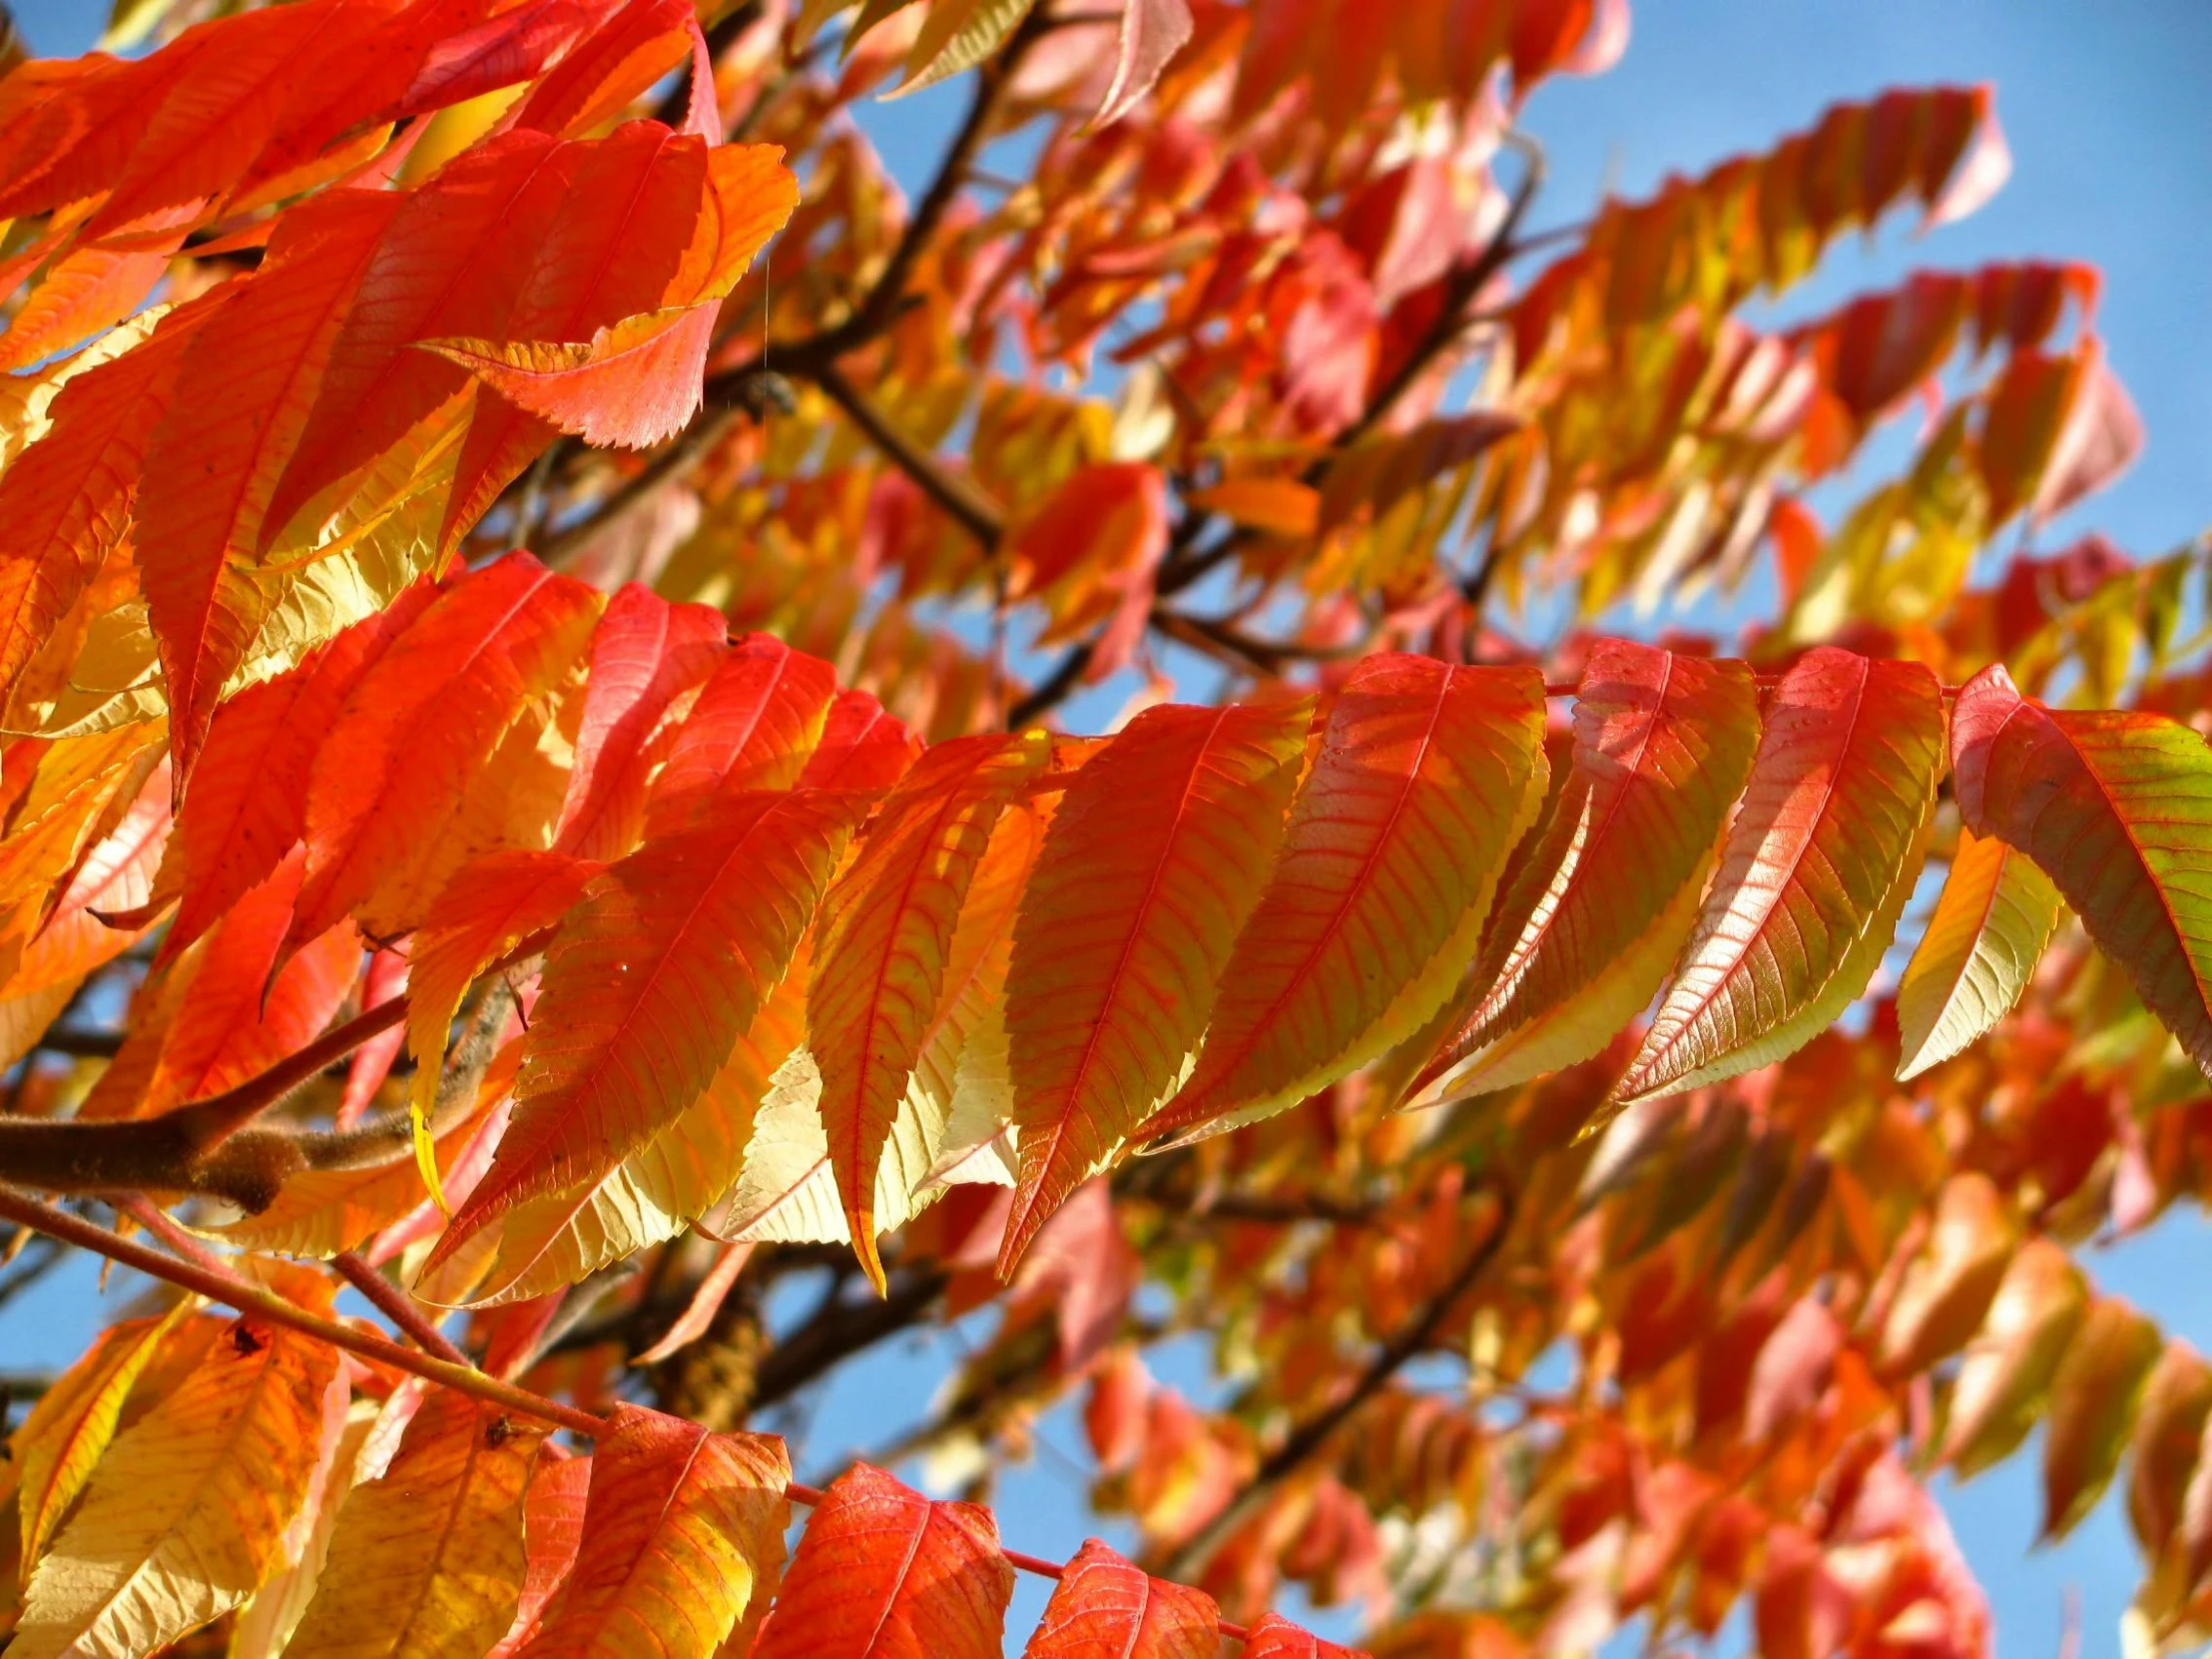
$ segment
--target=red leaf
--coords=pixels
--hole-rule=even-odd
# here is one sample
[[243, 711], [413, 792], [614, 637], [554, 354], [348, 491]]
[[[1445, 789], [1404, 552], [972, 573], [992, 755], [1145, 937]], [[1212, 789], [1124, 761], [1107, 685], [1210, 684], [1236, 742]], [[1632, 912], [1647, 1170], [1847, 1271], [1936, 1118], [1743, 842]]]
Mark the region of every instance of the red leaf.
[[1243, 1648], [1246, 1659], [1343, 1659], [1362, 1654], [1362, 1650], [1350, 1649], [1321, 1639], [1271, 1611], [1264, 1615], [1252, 1626]]
[[927, 1500], [880, 1469], [859, 1462], [832, 1483], [808, 1524], [775, 1606], [753, 1649], [753, 1659], [997, 1659], [1015, 1572], [1002, 1554], [991, 1514], [979, 1504]]
[[599, 598], [591, 589], [547, 571], [527, 554], [514, 553], [450, 586], [362, 675], [316, 753], [306, 801], [305, 831], [308, 859], [292, 940], [311, 936], [363, 902], [381, 883], [412, 874], [426, 904], [468, 849], [449, 830], [465, 793], [500, 738], [530, 700], [542, 694], [579, 651]]
[[1025, 1650], [1024, 1659], [1214, 1659], [1219, 1636], [1218, 1611], [1212, 1598], [1197, 1590], [1151, 1577], [1096, 1538], [1086, 1540], [1056, 1586], [1042, 1619]]
[[879, 1293], [885, 1285], [875, 1245], [875, 1187], [886, 1154], [894, 1156], [908, 1192], [925, 1180], [936, 1147], [907, 1145], [894, 1133], [913, 1075], [937, 1019], [955, 929], [969, 888], [1002, 811], [1047, 759], [1049, 747], [1040, 732], [1025, 738], [988, 735], [953, 740], [930, 749], [878, 810], [854, 858], [831, 886], [824, 902], [822, 932], [809, 985], [808, 1040], [822, 1072], [818, 1106], [856, 1254]]
[[72, 377], [53, 400], [50, 430], [0, 472], [0, 694], [9, 691], [125, 534], [135, 502], [146, 445], [172, 397], [188, 344], [228, 294], [222, 290], [165, 316], [149, 339], [113, 360], [97, 364]]
[[437, 590], [425, 582], [411, 585], [381, 611], [352, 626], [295, 668], [245, 690], [219, 708], [178, 821], [183, 872], [180, 910], [164, 943], [164, 955], [173, 955], [202, 934], [240, 895], [266, 878], [304, 831], [307, 786], [315, 755], [359, 677], [436, 597]]
[[647, 832], [657, 835], [684, 824], [701, 804], [720, 790], [791, 788], [822, 732], [825, 715], [836, 683], [830, 664], [792, 649], [770, 635], [753, 634], [740, 641], [708, 681], [678, 733], [666, 767], [652, 785], [647, 808]]
[[493, 1165], [427, 1264], [447, 1260], [468, 1236], [523, 1199], [576, 1187], [612, 1167], [698, 1098], [734, 1047], [795, 953], [834, 863], [865, 805], [849, 796], [741, 792], [719, 798], [688, 831], [654, 840], [597, 876], [550, 946], [517, 1083], [515, 1115]]
[[894, 787], [923, 752], [923, 742], [884, 709], [871, 693], [838, 691], [827, 714], [821, 739], [800, 773], [796, 787], [879, 791]]
[[1367, 659], [1348, 677], [1329, 722], [1323, 750], [1296, 804], [1273, 877], [1231, 955], [1206, 1041], [1192, 1074], [1176, 1098], [1138, 1129], [1142, 1135], [1242, 1121], [1285, 1107], [1408, 1037], [1436, 1011], [1470, 963], [1504, 858], [1542, 802], [1543, 687], [1532, 670], [1450, 667], [1429, 659], [1384, 654]]
[[1706, 662], [1622, 641], [1603, 641], [1591, 652], [1576, 705], [1574, 763], [1541, 839], [1502, 899], [1469, 982], [1480, 1000], [1422, 1073], [1416, 1091], [1469, 1061], [1434, 1098], [1483, 1092], [1588, 1059], [1650, 1002], [1688, 929], [1725, 821], [1749, 774], [1759, 721], [1755, 690], [1744, 664]]
[[1157, 80], [1161, 72], [1192, 35], [1194, 24], [1188, 0], [1124, 0], [1118, 30], [1114, 74], [1092, 124], [1102, 126], [1119, 120], [1139, 103]]
[[643, 833], [646, 777], [666, 741], [658, 734], [671, 701], [706, 679], [723, 654], [725, 627], [721, 614], [706, 605], [673, 605], [635, 582], [613, 595], [593, 637], [586, 690], [569, 790], [556, 834], [556, 846], [579, 856], [605, 858], [628, 852]]
[[1041, 1224], [1174, 1086], [1202, 1033], [1239, 931], [1256, 906], [1284, 831], [1284, 817], [1303, 760], [1308, 704], [1212, 709], [1165, 706], [1144, 711], [1071, 781], [1021, 904], [1004, 1003], [1022, 1176], [1000, 1258], [1002, 1273], [1011, 1272]]
[[245, 660], [265, 617], [268, 589], [232, 576], [232, 565], [254, 560], [276, 528], [266, 515], [280, 472], [300, 437], [346, 312], [401, 199], [389, 194], [346, 192], [309, 201], [280, 218], [263, 267], [195, 334], [186, 347], [178, 380], [192, 395], [170, 409], [148, 444], [144, 467], [149, 477], [191, 478], [194, 487], [150, 490], [141, 504], [136, 556], [166, 678], [179, 790], [189, 779], [224, 685]]
[[1935, 676], [1917, 663], [1881, 662], [1823, 647], [1802, 658], [1775, 690], [1741, 809], [1729, 830], [1718, 872], [1665, 1000], [1612, 1098], [1620, 1102], [1669, 1094], [1780, 1059], [1817, 1034], [1866, 987], [1919, 871], [1918, 847], [1931, 814], [1942, 754], [1943, 706]]
[[781, 1439], [771, 1436], [713, 1433], [699, 1425], [627, 1404], [616, 1405], [612, 1429], [596, 1442], [580, 1541], [573, 1565], [533, 1636], [517, 1651], [531, 1659], [593, 1654], [650, 1654], [672, 1659], [711, 1659], [756, 1592], [771, 1586], [788, 1518], [789, 1465]]

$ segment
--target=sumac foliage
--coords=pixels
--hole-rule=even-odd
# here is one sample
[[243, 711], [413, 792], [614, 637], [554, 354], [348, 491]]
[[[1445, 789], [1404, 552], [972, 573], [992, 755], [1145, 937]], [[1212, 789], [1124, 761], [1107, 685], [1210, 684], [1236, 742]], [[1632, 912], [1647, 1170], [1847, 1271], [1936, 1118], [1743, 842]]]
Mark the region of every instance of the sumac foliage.
[[[1987, 88], [1898, 89], [1556, 234], [1524, 232], [1539, 169], [1521, 112], [1546, 78], [1603, 70], [1626, 43], [1625, 0], [142, 0], [99, 54], [0, 77], [0, 1215], [16, 1227], [0, 1301], [88, 1249], [153, 1287], [14, 1421], [0, 1478], [0, 1638], [9, 1654], [983, 1659], [1002, 1650], [1017, 1569], [1054, 1577], [1031, 1659], [1342, 1654], [1269, 1606], [1355, 1607], [1379, 1656], [1577, 1653], [1642, 1620], [1655, 1647], [1747, 1620], [1765, 1654], [1985, 1654], [1990, 1621], [1929, 1486], [1987, 1467], [2040, 1428], [2046, 1533], [2065, 1533], [2116, 1487], [2145, 1560], [2132, 1651], [2182, 1650], [2212, 1630], [2212, 1365], [2097, 1285], [2075, 1251], [2212, 1187], [2212, 685], [2183, 628], [2205, 614], [2199, 551], [2140, 561], [2093, 537], [2038, 554], [2042, 526], [2126, 467], [2142, 434], [2095, 332], [2096, 274], [2054, 262], [1930, 272], [1786, 326], [1752, 322], [1848, 235], [1970, 214], [2008, 166]], [[884, 1417], [879, 1461], [983, 1470], [957, 1499], [868, 1462], [801, 1483], [767, 1413], [909, 1330], [958, 1320], [971, 1345], [934, 1402]], [[1064, 1564], [1024, 1555], [977, 1499], [1061, 1402], [1079, 1405], [1107, 1531]], [[866, 137], [865, 101], [953, 77], [967, 100], [931, 184], [906, 201]], [[1737, 640], [1697, 630], [1755, 572], [1776, 609]]]

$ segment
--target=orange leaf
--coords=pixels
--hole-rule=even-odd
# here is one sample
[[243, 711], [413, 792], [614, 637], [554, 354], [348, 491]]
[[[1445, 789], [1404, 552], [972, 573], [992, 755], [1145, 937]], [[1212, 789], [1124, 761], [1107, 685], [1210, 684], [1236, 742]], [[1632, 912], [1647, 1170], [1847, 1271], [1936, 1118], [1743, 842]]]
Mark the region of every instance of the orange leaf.
[[834, 673], [826, 661], [795, 651], [767, 634], [753, 634], [741, 641], [724, 659], [703, 688], [678, 733], [666, 767], [652, 785], [647, 806], [647, 833], [657, 835], [682, 825], [701, 803], [720, 790], [791, 788], [823, 731], [823, 723], [836, 685]]
[[1309, 703], [1215, 709], [1162, 706], [1143, 712], [1073, 779], [1048, 834], [1016, 922], [1005, 1009], [1022, 1178], [1000, 1253], [1001, 1272], [1010, 1272], [1045, 1219], [1176, 1085], [1205, 1025], [1234, 944], [1266, 884], [1304, 755]]
[[1943, 716], [1939, 687], [1926, 668], [1821, 647], [1792, 668], [1775, 691], [1742, 806], [1729, 830], [1720, 866], [1670, 990], [1612, 1099], [1622, 1102], [1663, 1095], [1744, 1072], [1791, 1053], [1823, 1029], [1866, 987], [1915, 880], [1942, 758]]
[[713, 1433], [694, 1423], [618, 1403], [611, 1431], [597, 1441], [576, 1562], [521, 1654], [529, 1659], [588, 1654], [601, 1659], [704, 1659], [714, 1655], [756, 1593], [771, 1590], [782, 1558], [790, 1472], [782, 1441], [772, 1436]]
[[849, 796], [746, 792], [718, 798], [689, 830], [655, 840], [597, 876], [550, 946], [518, 1081], [514, 1119], [491, 1168], [430, 1260], [432, 1265], [449, 1257], [466, 1237], [524, 1198], [579, 1186], [641, 1146], [704, 1091], [794, 956], [839, 852], [865, 806]]
[[2100, 1298], [2091, 1304], [2053, 1379], [2043, 1457], [2044, 1514], [2041, 1537], [2046, 1540], [2064, 1536], [2094, 1507], [2116, 1470], [2135, 1418], [2137, 1402], [2163, 1347], [2157, 1328], [2143, 1315], [2119, 1299]]
[[721, 614], [706, 605], [673, 605], [635, 582], [612, 596], [595, 632], [569, 790], [557, 830], [557, 846], [576, 855], [601, 858], [618, 856], [632, 848], [643, 831], [645, 779], [661, 743], [654, 741], [672, 701], [706, 679], [723, 655], [725, 625]]
[[1232, 952], [1203, 1050], [1180, 1094], [1137, 1131], [1146, 1135], [1249, 1120], [1294, 1103], [1408, 1037], [1432, 1016], [1469, 966], [1503, 861], [1543, 800], [1543, 686], [1533, 670], [1453, 667], [1428, 659], [1384, 654], [1362, 662], [1347, 679], [1331, 717], [1321, 754], [1295, 806], [1274, 875]]
[[410, 1090], [414, 1110], [426, 1117], [436, 1097], [449, 1027], [474, 979], [528, 937], [554, 926], [580, 898], [603, 864], [556, 851], [497, 851], [460, 868], [411, 940], [407, 1038], [418, 1067]]
[[368, 1659], [417, 1654], [482, 1652], [511, 1625], [525, 1573], [523, 1498], [545, 1429], [457, 1392], [433, 1387], [421, 1401], [386, 1469], [345, 1493], [314, 1594], [286, 1648], [296, 1653]]
[[1999, 837], [2035, 860], [2081, 919], [2090, 936], [2127, 974], [2137, 993], [2198, 1065], [2212, 1073], [2212, 756], [2198, 734], [2156, 714], [2053, 711], [2020, 696], [2000, 664], [1990, 666], [1961, 689], [1951, 718], [1955, 787], [1961, 817], [1974, 833]]
[[[1048, 758], [1048, 745], [1040, 731], [1018, 739], [985, 734], [932, 747], [882, 804], [850, 864], [830, 887], [809, 991], [808, 1039], [823, 1078], [818, 1104], [855, 1252], [879, 1293], [885, 1286], [875, 1245], [874, 1190], [885, 1152], [906, 1159], [892, 1130], [940, 1005], [953, 937], [965, 898], [1001, 812]], [[900, 1176], [909, 1191], [925, 1178], [934, 1146]]]
[[513, 1626], [489, 1652], [485, 1659], [509, 1659], [536, 1635], [548, 1607], [569, 1576], [580, 1547], [593, 1460], [589, 1455], [555, 1460], [550, 1454], [541, 1457], [524, 1498], [525, 1573]]
[[299, 439], [343, 320], [401, 198], [383, 193], [345, 192], [310, 200], [280, 218], [262, 267], [195, 333], [185, 348], [178, 382], [192, 393], [169, 410], [148, 443], [144, 466], [149, 477], [191, 478], [194, 488], [145, 491], [135, 553], [167, 683], [180, 790], [187, 785], [223, 686], [245, 661], [266, 614], [266, 590], [233, 576], [233, 565], [256, 560], [266, 541], [266, 514], [279, 475]]
[[[1573, 767], [1537, 846], [1503, 898], [1469, 982], [1478, 1001], [1415, 1084], [1422, 1103], [1485, 1092], [1588, 1059], [1650, 1002], [1686, 934], [1726, 818], [1749, 773], [1759, 720], [1753, 683], [1744, 664], [1707, 662], [1623, 641], [1605, 641], [1592, 650], [1576, 705]], [[1431, 1094], [1418, 1091], [1448, 1076]]]
[[427, 582], [409, 586], [389, 606], [340, 633], [313, 657], [284, 673], [249, 688], [218, 709], [177, 822], [182, 870], [180, 908], [162, 948], [165, 956], [176, 954], [208, 930], [243, 894], [266, 879], [304, 831], [306, 794], [314, 757], [354, 684], [437, 595]]
[[774, 1609], [753, 1650], [754, 1659], [997, 1659], [1014, 1581], [989, 1510], [972, 1503], [929, 1500], [865, 1462], [855, 1464], [832, 1483], [807, 1526]]
[[362, 676], [317, 749], [306, 800], [307, 870], [291, 940], [312, 936], [396, 882], [409, 894], [394, 932], [412, 923], [470, 848], [455, 830], [464, 799], [499, 740], [531, 701], [542, 696], [574, 659], [597, 610], [598, 595], [571, 579], [548, 572], [526, 553], [514, 553], [448, 587]]
[[146, 446], [170, 401], [190, 340], [227, 296], [222, 289], [165, 315], [145, 342], [73, 375], [53, 398], [50, 430], [0, 472], [0, 692], [10, 691], [130, 526]]
[[1214, 1659], [1219, 1638], [1217, 1608], [1212, 1598], [1195, 1589], [1151, 1577], [1096, 1538], [1088, 1539], [1068, 1564], [1025, 1651], [1024, 1659]]
[[1349, 1659], [1362, 1652], [1320, 1639], [1271, 1611], [1253, 1625], [1242, 1650], [1247, 1659]]

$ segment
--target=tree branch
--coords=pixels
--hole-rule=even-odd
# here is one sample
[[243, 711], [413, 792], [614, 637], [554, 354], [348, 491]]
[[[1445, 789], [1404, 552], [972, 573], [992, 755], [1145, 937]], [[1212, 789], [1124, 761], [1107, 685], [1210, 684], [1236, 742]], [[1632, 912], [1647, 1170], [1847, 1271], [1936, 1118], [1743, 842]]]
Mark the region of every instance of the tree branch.
[[468, 1357], [442, 1334], [410, 1296], [352, 1250], [341, 1253], [332, 1260], [332, 1267], [389, 1321], [426, 1353], [454, 1364], [468, 1365]]
[[1002, 511], [886, 419], [832, 363], [825, 362], [815, 366], [810, 373], [823, 390], [884, 455], [906, 473], [931, 501], [968, 531], [988, 552], [995, 549], [1005, 529]]
[[[594, 1438], [605, 1436], [611, 1425], [609, 1419], [545, 1397], [462, 1365], [412, 1350], [377, 1334], [314, 1315], [250, 1282], [157, 1252], [25, 1195], [0, 1187], [0, 1217], [88, 1250], [157, 1279], [193, 1291], [216, 1302], [510, 1410]], [[1063, 1564], [1002, 1547], [1000, 1554], [1015, 1568], [1053, 1579], [1063, 1576]], [[826, 1496], [820, 1488], [792, 1480], [785, 1493], [795, 1503], [816, 1507]], [[1238, 1642], [1247, 1639], [1247, 1627], [1223, 1620], [1220, 1633]]]
[[1499, 1212], [1484, 1238], [1457, 1271], [1380, 1351], [1346, 1394], [1292, 1429], [1275, 1451], [1265, 1458], [1239, 1495], [1194, 1536], [1174, 1551], [1159, 1570], [1164, 1577], [1187, 1578], [1203, 1568], [1220, 1546], [1259, 1512], [1273, 1489], [1323, 1447], [1338, 1430], [1431, 1340], [1452, 1308], [1488, 1267], [1509, 1235], [1516, 1212], [1512, 1189], [1499, 1181], [1491, 1186]]

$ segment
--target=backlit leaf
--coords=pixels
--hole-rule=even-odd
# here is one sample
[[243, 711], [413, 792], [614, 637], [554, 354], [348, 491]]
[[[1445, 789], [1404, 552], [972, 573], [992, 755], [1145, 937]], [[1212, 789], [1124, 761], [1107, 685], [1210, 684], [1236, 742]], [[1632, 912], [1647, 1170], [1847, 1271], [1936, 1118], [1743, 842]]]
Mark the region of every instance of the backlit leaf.
[[1711, 662], [1609, 640], [1593, 649], [1576, 703], [1574, 760], [1561, 797], [1519, 876], [1503, 896], [1470, 980], [1479, 1001], [1425, 1069], [1419, 1100], [1445, 1100], [1498, 1088], [1588, 1059], [1650, 1002], [1688, 931], [1729, 811], [1749, 774], [1760, 717], [1749, 673], [1741, 664]]
[[1167, 706], [1146, 711], [1075, 776], [1053, 822], [1016, 922], [1005, 1009], [1009, 1072], [1022, 1151], [1022, 1176], [1000, 1259], [1009, 1272], [1046, 1218], [1184, 1078], [1239, 932], [1257, 903], [1284, 832], [1284, 816], [1302, 764], [1309, 704], [1208, 709]]
[[608, 1659], [710, 1659], [745, 1611], [758, 1584], [772, 1585], [782, 1558], [790, 1469], [781, 1440], [771, 1436], [712, 1433], [696, 1424], [628, 1405], [617, 1405], [611, 1431], [596, 1443], [577, 1562], [543, 1616], [539, 1631], [518, 1651], [529, 1659], [588, 1654]]
[[36, 1562], [112, 1440], [127, 1396], [157, 1352], [191, 1310], [190, 1302], [180, 1302], [166, 1315], [128, 1321], [105, 1330], [92, 1348], [42, 1394], [9, 1442], [9, 1456], [17, 1466], [17, 1501], [21, 1522], [21, 1559], [26, 1563]]
[[988, 1511], [977, 1504], [929, 1500], [863, 1461], [836, 1478], [809, 1522], [774, 1609], [753, 1650], [763, 1659], [996, 1659], [1015, 1573], [999, 1550], [997, 1530]]
[[1452, 667], [1427, 659], [1385, 654], [1363, 662], [1346, 681], [1329, 720], [1322, 752], [1300, 792], [1271, 880], [1231, 954], [1204, 1046], [1182, 1091], [1138, 1130], [1145, 1135], [1253, 1119], [1298, 1100], [1406, 1038], [1436, 1011], [1471, 960], [1503, 861], [1542, 801], [1546, 770], [1542, 754], [1543, 688], [1530, 670]]
[[381, 1475], [354, 1487], [343, 1499], [317, 1591], [285, 1651], [305, 1659], [475, 1659], [504, 1632], [513, 1618], [524, 1575], [523, 1501], [544, 1429], [452, 1390], [432, 1389], [409, 1422], [395, 1454]]
[[742, 791], [717, 798], [691, 829], [656, 840], [597, 875], [548, 948], [543, 985], [525, 1047], [514, 1118], [494, 1164], [432, 1260], [449, 1255], [466, 1235], [525, 1198], [576, 1186], [611, 1167], [699, 1098], [790, 963], [839, 852], [858, 819], [862, 804], [849, 796]]
[[1747, 1071], [1789, 1053], [1823, 1029], [1866, 985], [1913, 885], [1942, 757], [1943, 709], [1936, 678], [1917, 664], [1875, 661], [1824, 647], [1802, 658], [1775, 690], [1743, 803], [1724, 844], [1720, 867], [1670, 990], [1613, 1098], [1623, 1102], [1662, 1095]]
[[2020, 696], [2000, 665], [1991, 665], [1959, 692], [1952, 719], [1956, 793], [1962, 818], [1973, 833], [1997, 837], [2032, 857], [2079, 916], [2090, 937], [2124, 969], [2140, 997], [2200, 1066], [2212, 1071], [2212, 756], [2197, 733], [2153, 713], [2053, 711]]
[[1987, 1033], [2018, 1000], [2055, 925], [2060, 905], [2059, 893], [2029, 858], [1997, 838], [1975, 836], [1967, 830], [1961, 833], [1940, 897], [1897, 991], [1901, 1041], [1900, 1080], [1908, 1079], [1957, 1053]]
[[1024, 1653], [1024, 1659], [1213, 1659], [1218, 1639], [1218, 1611], [1212, 1599], [1199, 1591], [1151, 1577], [1096, 1539], [1088, 1539], [1067, 1566]]
[[337, 1367], [336, 1351], [313, 1339], [240, 1320], [232, 1325], [178, 1388], [121, 1435], [103, 1458], [82, 1503], [33, 1574], [11, 1652], [23, 1659], [55, 1659], [75, 1651], [146, 1652], [178, 1638], [246, 1600], [280, 1563], [283, 1534], [304, 1501], [320, 1455], [323, 1394]]
[[2043, 1458], [2044, 1514], [2041, 1536], [2054, 1539], [2071, 1530], [2093, 1507], [2116, 1471], [2141, 1392], [2163, 1347], [2157, 1328], [2139, 1312], [2118, 1299], [2100, 1298], [2091, 1304], [2053, 1380]]
[[[930, 750], [883, 803], [859, 845], [856, 857], [829, 888], [809, 996], [808, 1039], [822, 1072], [822, 1094], [818, 1102], [856, 1253], [879, 1291], [884, 1281], [874, 1247], [873, 1193], [893, 1127], [938, 1009], [962, 904], [1002, 810], [1049, 756], [1043, 732], [1016, 739], [982, 736], [943, 743]], [[908, 1188], [918, 1185], [935, 1154], [934, 1146], [905, 1175]]]

